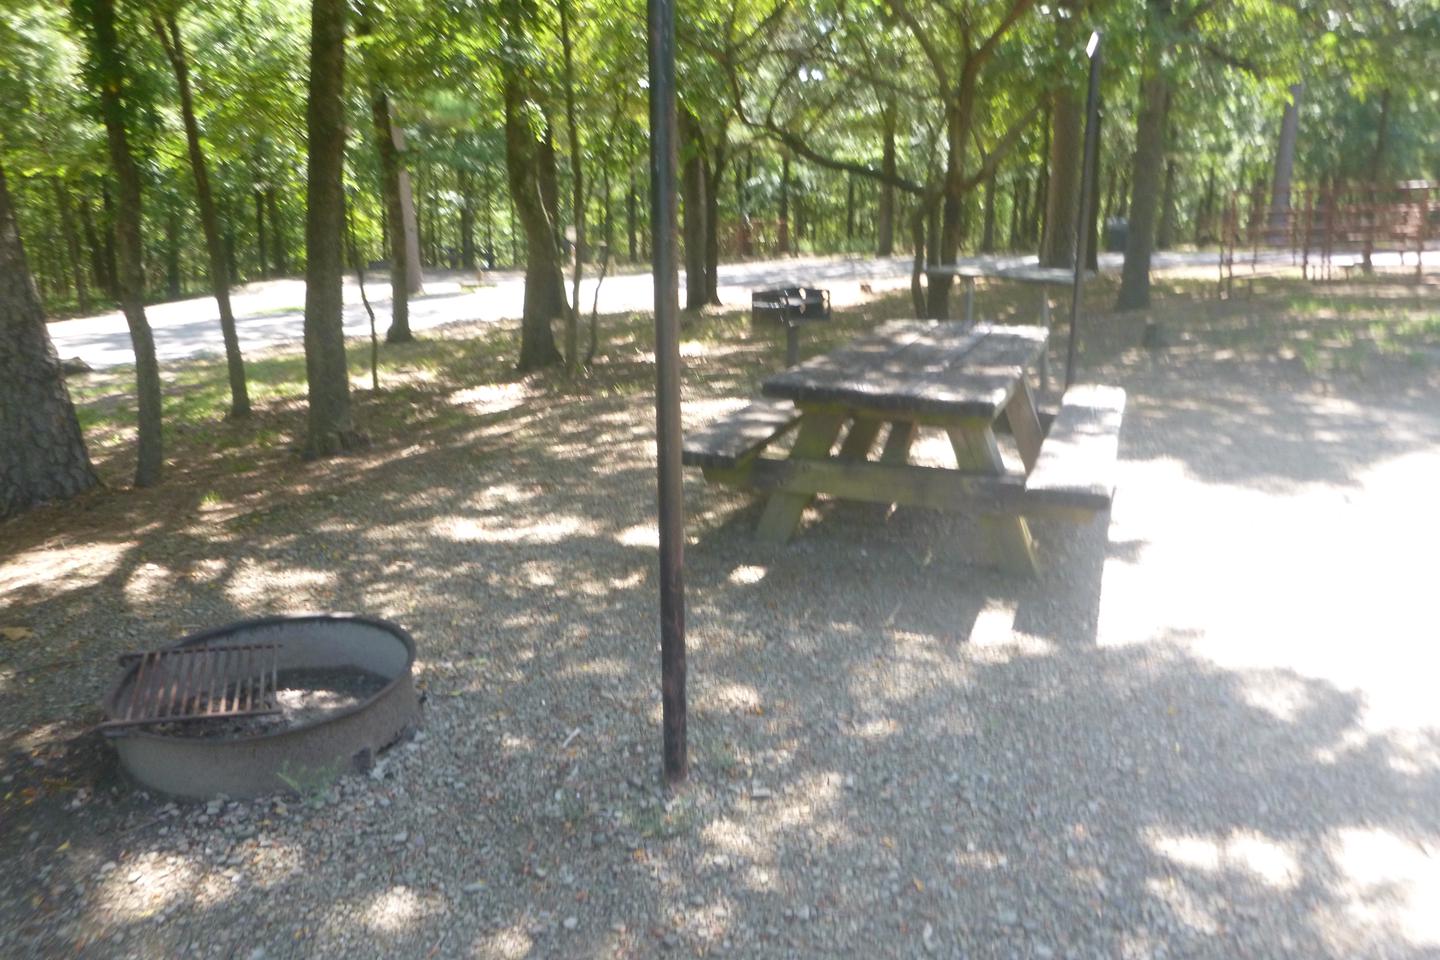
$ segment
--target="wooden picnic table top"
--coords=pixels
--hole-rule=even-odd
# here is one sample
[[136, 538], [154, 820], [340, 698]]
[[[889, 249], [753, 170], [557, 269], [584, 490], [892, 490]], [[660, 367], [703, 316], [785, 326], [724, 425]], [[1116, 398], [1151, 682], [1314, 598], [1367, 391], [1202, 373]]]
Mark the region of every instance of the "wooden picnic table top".
[[[950, 276], [965, 279], [1004, 279], [1025, 283], [1048, 284], [1067, 284], [1073, 282], [1074, 274], [1072, 268], [1044, 267], [1034, 264], [1013, 265], [1004, 267], [992, 264], [958, 263], [926, 266], [926, 273], [933, 276]], [[1082, 279], [1089, 280], [1097, 276], [1096, 272], [1087, 270], [1082, 273]]]
[[1028, 368], [1040, 359], [1049, 335], [1045, 327], [905, 320], [891, 322], [850, 344], [765, 379], [761, 387], [765, 396], [788, 399], [801, 406], [833, 404], [870, 412], [883, 418], [887, 414], [912, 415], [994, 420], [1006, 406]]

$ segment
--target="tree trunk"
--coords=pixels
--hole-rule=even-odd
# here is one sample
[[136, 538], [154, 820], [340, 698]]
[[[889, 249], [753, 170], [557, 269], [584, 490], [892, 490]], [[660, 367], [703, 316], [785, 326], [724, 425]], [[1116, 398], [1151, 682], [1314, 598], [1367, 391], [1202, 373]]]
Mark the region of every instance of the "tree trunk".
[[1096, 128], [1095, 132], [1096, 154], [1087, 191], [1088, 195], [1088, 211], [1082, 211], [1088, 233], [1085, 269], [1098, 272], [1098, 258], [1100, 250], [1100, 187], [1103, 152], [1099, 147], [1103, 143], [1104, 121], [1103, 100], [1095, 116]]
[[[393, 115], [387, 114], [391, 119], [389, 125], [398, 166], [398, 180], [401, 217], [406, 254], [406, 290], [412, 296], [423, 294], [423, 264], [420, 245], [420, 231], [412, 187], [410, 173], [404, 159], [406, 149], [403, 128], [393, 121]], [[409, 338], [408, 317], [404, 335]], [[387, 341], [395, 342], [387, 331]], [[387, 106], [393, 108], [387, 99]]]
[[1057, 89], [1053, 94], [1051, 115], [1052, 129], [1049, 146], [1049, 179], [1047, 188], [1044, 238], [1040, 258], [1041, 266], [1069, 268], [1074, 264], [1075, 231], [1081, 168], [1083, 109], [1077, 92], [1067, 86]]
[[1118, 310], [1148, 308], [1150, 301], [1150, 270], [1164, 167], [1166, 121], [1170, 97], [1168, 80], [1161, 62], [1161, 41], [1153, 39], [1143, 67], [1139, 95], [1140, 110], [1137, 123], [1136, 146], [1132, 163], [1130, 207], [1125, 256], [1117, 305]]
[[705, 295], [708, 304], [721, 306], [718, 294], [719, 229], [719, 196], [724, 167], [727, 161], [724, 138], [724, 131], [722, 127], [719, 141], [710, 153], [711, 161], [705, 172], [705, 200], [706, 204], [705, 227]]
[[1162, 251], [1172, 249], [1174, 240], [1176, 211], [1175, 195], [1177, 172], [1177, 162], [1171, 158], [1165, 162], [1165, 172], [1161, 197], [1159, 222], [1156, 237], [1156, 248]]
[[92, 277], [97, 288], [103, 296], [115, 299], [114, 278], [107, 272], [104, 247], [96, 230], [89, 199], [83, 195], [79, 204], [79, 215], [89, 257]]
[[1304, 85], [1299, 83], [1290, 86], [1290, 99], [1283, 112], [1280, 134], [1277, 146], [1268, 228], [1274, 242], [1285, 237], [1291, 205], [1291, 187], [1296, 144], [1298, 137], [1299, 107]]
[[171, 301], [179, 300], [182, 296], [180, 235], [182, 226], [177, 198], [165, 198], [165, 264], [166, 298]]
[[[1377, 217], [1377, 206], [1380, 198], [1379, 187], [1384, 168], [1392, 94], [1390, 89], [1386, 87], [1382, 92], [1376, 138], [1369, 165], [1368, 218], [1369, 224], [1363, 250], [1362, 265], [1363, 270], [1367, 275], [1373, 272], [1373, 254], [1375, 225]], [[1366, 198], [1362, 198], [1362, 202], [1366, 202]]]
[[308, 143], [306, 233], [306, 285], [304, 333], [309, 405], [305, 452], [308, 457], [329, 456], [355, 447], [362, 441], [352, 421], [343, 321], [344, 196], [342, 180], [345, 140], [344, 65], [347, 0], [312, 0], [309, 91], [307, 110]]
[[636, 178], [632, 170], [630, 175], [626, 203], [627, 254], [629, 262], [636, 262], [638, 258], [637, 251], [637, 208], [638, 204]]
[[[171, 13], [154, 19], [153, 26], [171, 63], [177, 82], [183, 123], [186, 134], [188, 156], [196, 189], [197, 202], [209, 261], [211, 287], [216, 300], [226, 357], [231, 399], [229, 417], [236, 418], [248, 416], [250, 412], [245, 369], [229, 294], [230, 282], [217, 212], [209, 180], [207, 164], [194, 111], [190, 85], [188, 59], [176, 17]], [[263, 251], [263, 223], [261, 246]]]
[[95, 79], [117, 191], [114, 224], [115, 250], [120, 304], [128, 326], [136, 360], [138, 450], [135, 484], [141, 488], [159, 481], [163, 468], [162, 404], [160, 378], [153, 337], [144, 309], [145, 273], [143, 259], [141, 186], [139, 172], [130, 149], [126, 127], [126, 109], [123, 94], [128, 84], [116, 34], [114, 0], [94, 0], [82, 7], [90, 19], [81, 25], [90, 40]]
[[477, 268], [476, 250], [474, 238], [475, 226], [475, 216], [473, 174], [465, 165], [468, 161], [463, 158], [456, 170], [457, 186], [461, 200], [459, 215], [459, 225], [461, 245], [461, 265], [464, 270], [473, 271]]
[[77, 305], [81, 314], [89, 313], [90, 300], [81, 248], [81, 237], [76, 225], [68, 189], [58, 176], [51, 180], [65, 243], [65, 250], [71, 270], [74, 276]]
[[[3, 168], [0, 166], [0, 452], [0, 519], [41, 502], [69, 498], [97, 484], [60, 365], [49, 335], [41, 305], [29, 271]], [[63, 194], [63, 188], [56, 179], [56, 189]]]
[[706, 286], [706, 228], [707, 194], [704, 138], [697, 121], [687, 106], [681, 102], [678, 108], [678, 129], [681, 152], [681, 184], [683, 211], [683, 234], [684, 242], [686, 310], [702, 309], [708, 301]]
[[[387, 229], [391, 292], [391, 322], [385, 335], [386, 343], [405, 343], [414, 340], [409, 323], [409, 297], [412, 287], [411, 257], [418, 257], [418, 240], [414, 244], [414, 210], [410, 208], [408, 221], [402, 184], [401, 141], [394, 126], [383, 55], [367, 47], [368, 93], [379, 163], [382, 200]], [[372, 36], [374, 15], [369, 1], [358, 4], [357, 36]]]
[[272, 186], [266, 190], [265, 198], [267, 219], [270, 230], [270, 244], [272, 260], [272, 276], [283, 276], [290, 272], [284, 232], [284, 224], [279, 214], [276, 188]]
[[507, 174], [516, 214], [525, 235], [525, 286], [518, 370], [526, 372], [556, 363], [562, 359], [555, 343], [552, 323], [567, 310], [561, 261], [554, 225], [544, 187], [544, 164], [540, 161], [545, 145], [537, 140], [530, 127], [529, 113], [518, 66], [502, 60]]
[[257, 275], [261, 278], [266, 278], [269, 273], [269, 267], [266, 237], [266, 224], [264, 208], [264, 192], [257, 186], [253, 192], [254, 210], [257, 239]]
[[1216, 173], [1213, 163], [1208, 170], [1205, 189], [1196, 219], [1195, 230], [1195, 242], [1197, 246], [1203, 246], [1214, 241], [1215, 232], [1213, 226], [1213, 221], [1216, 191]]
[[116, 226], [117, 216], [108, 183], [102, 181], [101, 192], [103, 220], [103, 253], [108, 282], [107, 287], [112, 298], [118, 301], [121, 296], [121, 280], [116, 245]]
[[980, 249], [982, 253], [993, 253], [996, 245], [996, 174], [993, 170], [985, 183], [983, 225]]
[[779, 198], [777, 242], [777, 253], [782, 256], [790, 254], [789, 221], [789, 197], [790, 159], [788, 153], [782, 156], [782, 168]]
[[563, 66], [563, 83], [569, 157], [571, 169], [572, 193], [571, 201], [575, 235], [575, 251], [570, 308], [565, 311], [565, 359], [568, 370], [573, 376], [580, 368], [579, 343], [580, 290], [583, 276], [583, 265], [586, 254], [585, 221], [585, 200], [583, 166], [575, 102], [573, 48], [570, 32], [570, 0], [558, 0]]

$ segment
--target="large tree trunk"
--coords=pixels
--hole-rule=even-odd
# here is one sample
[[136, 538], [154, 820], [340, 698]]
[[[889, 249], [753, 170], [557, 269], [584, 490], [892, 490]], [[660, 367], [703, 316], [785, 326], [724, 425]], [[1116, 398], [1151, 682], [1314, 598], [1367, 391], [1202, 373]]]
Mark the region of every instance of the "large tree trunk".
[[389, 267], [392, 303], [391, 321], [385, 336], [386, 343], [401, 343], [413, 340], [409, 322], [410, 262], [412, 254], [418, 256], [418, 241], [412, 246], [413, 211], [407, 224], [405, 208], [402, 198], [400, 160], [392, 125], [389, 97], [376, 81], [371, 87], [370, 106], [380, 164], [382, 192], [387, 229]]
[[1053, 93], [1051, 116], [1052, 126], [1049, 147], [1049, 177], [1046, 192], [1045, 230], [1040, 259], [1042, 266], [1070, 268], [1074, 261], [1075, 230], [1081, 167], [1083, 109], [1077, 92], [1066, 85]]
[[176, 78], [191, 170], [195, 183], [198, 207], [207, 250], [212, 290], [216, 300], [226, 357], [231, 399], [229, 417], [236, 418], [248, 416], [250, 412], [245, 370], [229, 294], [230, 281], [216, 207], [211, 189], [190, 87], [188, 59], [176, 18], [173, 13], [153, 20], [154, 28], [170, 61]]
[[309, 95], [307, 110], [308, 143], [306, 233], [306, 286], [304, 332], [309, 406], [305, 452], [308, 457], [328, 456], [356, 447], [361, 440], [352, 421], [343, 321], [344, 195], [342, 181], [345, 138], [344, 71], [347, 0], [312, 0]]
[[530, 126], [528, 110], [517, 67], [504, 62], [503, 93], [505, 116], [506, 166], [512, 200], [526, 240], [525, 288], [518, 369], [523, 372], [554, 364], [562, 359], [556, 347], [552, 324], [567, 311], [562, 265], [550, 207], [545, 195], [541, 156], [544, 145], [537, 140]]
[[[403, 129], [399, 123], [393, 123], [393, 115], [389, 127], [397, 160], [399, 196], [406, 254], [406, 290], [412, 296], [423, 294], [423, 264], [420, 242], [420, 228], [417, 216], [410, 173], [404, 159], [406, 149]], [[393, 112], [393, 103], [387, 103], [387, 107]], [[407, 324], [405, 336], [410, 336]], [[387, 341], [391, 339], [387, 330]]]
[[706, 219], [707, 197], [704, 138], [697, 121], [686, 105], [681, 103], [678, 108], [678, 128], [681, 151], [681, 185], [683, 209], [683, 227], [685, 270], [685, 310], [697, 310], [703, 308], [708, 301], [706, 286]]
[[1164, 166], [1166, 121], [1170, 97], [1168, 80], [1161, 62], [1161, 40], [1151, 39], [1151, 49], [1143, 65], [1139, 96], [1140, 105], [1131, 178], [1128, 231], [1121, 284], [1117, 300], [1117, 309], [1140, 309], [1150, 306], [1150, 266], [1160, 202]]
[[144, 309], [145, 272], [143, 262], [141, 183], [127, 137], [124, 92], [128, 86], [115, 28], [114, 0], [94, 0], [76, 7], [78, 16], [89, 18], [81, 23], [90, 41], [95, 80], [107, 137], [108, 150], [117, 188], [114, 229], [119, 297], [136, 357], [138, 449], [135, 485], [143, 487], [159, 481], [163, 467], [162, 405], [160, 379], [153, 337]]
[[0, 518], [7, 517], [40, 502], [68, 498], [94, 486], [97, 481], [86, 452], [83, 438], [27, 263], [3, 168], [0, 166]]
[[51, 180], [64, 238], [66, 255], [75, 280], [75, 289], [78, 309], [83, 314], [89, 313], [90, 305], [89, 289], [85, 273], [85, 264], [82, 256], [80, 232], [76, 225], [68, 188], [58, 176]]
[[1304, 85], [1297, 82], [1290, 87], [1290, 99], [1284, 110], [1277, 148], [1268, 227], [1273, 241], [1284, 238], [1288, 222], [1291, 205], [1291, 188], [1296, 144], [1298, 137], [1299, 107]]
[[[890, 179], [880, 185], [876, 244], [878, 256], [891, 256], [894, 250], [895, 216], [895, 187]], [[882, 171], [887, 178], [893, 178], [897, 175], [896, 143], [896, 105], [893, 96], [886, 104], [882, 113], [883, 133], [882, 158], [881, 163]]]

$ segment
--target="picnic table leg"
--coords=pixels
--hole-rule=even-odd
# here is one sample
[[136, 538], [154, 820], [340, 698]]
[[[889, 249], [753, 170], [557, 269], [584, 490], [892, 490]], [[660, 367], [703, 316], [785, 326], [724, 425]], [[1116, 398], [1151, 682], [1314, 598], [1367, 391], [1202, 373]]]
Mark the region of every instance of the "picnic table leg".
[[1033, 468], [1038, 457], [1043, 437], [1031, 390], [1027, 380], [1022, 376], [1015, 391], [1004, 410], [1027, 474]]
[[[777, 492], [770, 496], [758, 524], [756, 534], [761, 541], [779, 544], [787, 542], [799, 525], [806, 507], [813, 498], [812, 494]], [[810, 413], [802, 418], [798, 435], [789, 458], [822, 459], [827, 457], [845, 420], [840, 414]]]
[[975, 282], [974, 277], [963, 277], [964, 287], [964, 322], [968, 325], [974, 323], [974, 300]]
[[[1041, 324], [1049, 334], [1051, 328], [1051, 310], [1048, 284], [1041, 284]], [[1041, 351], [1039, 363], [1039, 375], [1041, 390], [1049, 390], [1049, 376], [1048, 349]]]
[[[1031, 575], [1037, 571], [1033, 543], [1026, 520], [1021, 516], [998, 514], [985, 514], [980, 517], [980, 530], [990, 564], [1015, 574]], [[981, 430], [953, 427], [948, 431], [960, 470], [971, 472], [998, 475], [1004, 472], [1003, 460], [992, 429], [988, 427]]]

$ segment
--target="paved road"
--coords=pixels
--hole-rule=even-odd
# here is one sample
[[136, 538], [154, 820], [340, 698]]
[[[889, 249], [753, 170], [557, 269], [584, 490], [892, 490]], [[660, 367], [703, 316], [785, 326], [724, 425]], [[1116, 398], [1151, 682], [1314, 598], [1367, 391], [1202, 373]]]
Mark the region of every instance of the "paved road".
[[[728, 304], [747, 303], [750, 289], [788, 283], [826, 285], [837, 307], [860, 300], [862, 282], [876, 292], [908, 286], [910, 258], [902, 256], [886, 258], [798, 258], [724, 265], [720, 269], [719, 295]], [[499, 321], [519, 318], [523, 300], [523, 274], [517, 270], [488, 273], [484, 286], [474, 287], [474, 278], [452, 272], [428, 279], [425, 295], [411, 299], [411, 328], [420, 331], [459, 321]], [[231, 297], [243, 350], [302, 340], [304, 289], [302, 280], [275, 280], [238, 287]], [[213, 299], [205, 297], [154, 305], [146, 310], [161, 362], [222, 352], [217, 314]], [[80, 357], [96, 369], [133, 362], [132, 348], [123, 316], [114, 312], [50, 324], [50, 332], [61, 357]], [[652, 308], [652, 287], [648, 272], [607, 277], [600, 289], [599, 308], [603, 314]], [[358, 286], [351, 277], [345, 287], [345, 328], [347, 335], [362, 336], [368, 333], [368, 320], [360, 301]], [[367, 279], [366, 287], [382, 331], [389, 317], [389, 281], [382, 275]], [[1157, 268], [1213, 265], [1214, 253], [1162, 253], [1155, 258]], [[1034, 257], [993, 256], [969, 258], [968, 262], [1007, 266], [1031, 263]], [[594, 298], [593, 278], [582, 285], [582, 305], [588, 309]], [[1117, 270], [1121, 264], [1119, 254], [1101, 257], [1102, 270]]]

